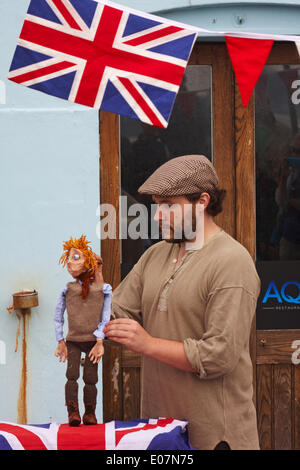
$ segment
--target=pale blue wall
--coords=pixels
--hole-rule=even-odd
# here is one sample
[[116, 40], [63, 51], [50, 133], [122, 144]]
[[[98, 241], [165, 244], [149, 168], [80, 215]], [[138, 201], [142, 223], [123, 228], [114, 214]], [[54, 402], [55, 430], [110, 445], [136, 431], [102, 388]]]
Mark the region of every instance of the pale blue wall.
[[[11, 294], [23, 288], [35, 288], [39, 293], [40, 305], [32, 311], [28, 337], [28, 421], [32, 423], [47, 422], [51, 419], [61, 422], [66, 421], [64, 402], [65, 365], [59, 363], [54, 356], [55, 342], [52, 319], [58, 294], [70, 277], [57, 263], [61, 250], [61, 243], [71, 235], [87, 234], [95, 250], [99, 250], [99, 241], [96, 236], [96, 212], [99, 194], [99, 164], [98, 115], [96, 111], [53, 98], [7, 81], [6, 77], [29, 0], [0, 0], [0, 201], [0, 250], [1, 259], [0, 308], [0, 346], [6, 345], [6, 364], [0, 363], [0, 420], [17, 421], [17, 403], [21, 365], [21, 350], [14, 352], [17, 321], [15, 314], [11, 316], [6, 312], [6, 307], [11, 301]], [[274, 2], [236, 2], [177, 0], [119, 0], [120, 4], [161, 15], [172, 19], [206, 28], [299, 33], [300, 17], [299, 1]], [[100, 379], [98, 416], [101, 420], [101, 383]], [[245, 18], [245, 23], [241, 25], [236, 24], [237, 15]], [[6, 103], [3, 104], [3, 85], [6, 89]]]
[[211, 30], [228, 31], [249, 31], [254, 32], [286, 34], [300, 34], [300, 4], [299, 0], [288, 0], [284, 1], [274, 0], [257, 1], [255, 0], [241, 1], [235, 0], [228, 1], [216, 0], [175, 0], [171, 1], [151, 0], [120, 0], [118, 3], [132, 8], [154, 13], [161, 16], [195, 26]]
[[[29, 2], [24, 0], [0, 0], [0, 79], [6, 84], [6, 104], [0, 104], [0, 252], [1, 266], [0, 299], [0, 340], [6, 344], [6, 365], [0, 364], [0, 420], [16, 421], [21, 363], [21, 336], [19, 342], [19, 350], [14, 353], [17, 324], [16, 314], [8, 315], [6, 308], [12, 301], [11, 294], [25, 288], [35, 288], [39, 294], [39, 307], [33, 309], [29, 324], [28, 343], [28, 422], [35, 423], [54, 421], [66, 422], [64, 400], [65, 364], [60, 364], [54, 354], [56, 344], [52, 320], [58, 295], [70, 278], [67, 272], [57, 263], [62, 251], [62, 241], [85, 232], [98, 253], [100, 243], [96, 235], [96, 210], [99, 203], [99, 159], [98, 114], [95, 110], [70, 103], [10, 82], [6, 77]], [[98, 415], [102, 420], [102, 385], [100, 379]]]

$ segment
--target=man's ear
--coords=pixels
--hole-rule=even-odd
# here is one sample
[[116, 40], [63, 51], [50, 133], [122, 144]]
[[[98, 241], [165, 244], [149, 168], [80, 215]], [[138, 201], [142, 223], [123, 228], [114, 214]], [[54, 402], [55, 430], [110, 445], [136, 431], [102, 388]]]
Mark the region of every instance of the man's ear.
[[210, 200], [210, 196], [207, 192], [203, 192], [200, 197], [198, 201], [197, 202], [204, 205], [205, 210], [208, 205]]

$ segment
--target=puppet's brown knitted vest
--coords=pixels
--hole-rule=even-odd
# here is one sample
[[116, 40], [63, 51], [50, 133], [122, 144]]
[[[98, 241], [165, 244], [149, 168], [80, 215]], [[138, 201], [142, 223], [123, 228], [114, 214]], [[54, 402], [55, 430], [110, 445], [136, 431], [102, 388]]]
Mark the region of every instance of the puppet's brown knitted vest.
[[93, 334], [97, 327], [101, 319], [102, 310], [104, 299], [103, 288], [103, 284], [97, 286], [94, 284], [91, 285], [88, 295], [84, 301], [81, 296], [82, 288], [80, 284], [76, 282], [69, 282], [67, 286], [66, 295], [66, 306], [68, 317], [68, 323], [69, 329], [65, 340], [79, 342], [93, 341], [97, 339]]

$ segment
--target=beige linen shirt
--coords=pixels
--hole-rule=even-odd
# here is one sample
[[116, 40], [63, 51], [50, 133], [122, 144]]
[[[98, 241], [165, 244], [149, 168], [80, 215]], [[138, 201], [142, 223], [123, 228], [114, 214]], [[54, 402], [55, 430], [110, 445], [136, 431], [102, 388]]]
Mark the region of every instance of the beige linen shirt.
[[260, 280], [249, 252], [223, 230], [207, 240], [200, 249], [187, 251], [178, 267], [174, 269], [180, 245], [161, 241], [149, 248], [141, 257], [126, 277], [114, 291], [112, 298], [112, 318], [127, 317], [139, 321], [148, 333], [154, 337], [183, 342], [186, 355], [195, 372], [188, 372], [172, 367], [146, 356], [142, 356], [142, 379], [141, 418], [165, 417], [188, 420], [191, 443], [196, 449], [213, 449], [219, 441], [227, 441], [232, 449], [259, 449], [255, 407], [253, 403], [252, 364], [249, 352], [249, 339], [252, 322], [260, 289]]

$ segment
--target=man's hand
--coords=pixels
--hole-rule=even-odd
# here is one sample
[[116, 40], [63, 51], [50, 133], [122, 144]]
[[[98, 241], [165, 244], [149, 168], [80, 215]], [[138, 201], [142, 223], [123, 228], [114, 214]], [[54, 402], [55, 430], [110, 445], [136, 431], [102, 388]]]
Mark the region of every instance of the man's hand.
[[60, 362], [65, 362], [68, 356], [67, 348], [66, 344], [64, 340], [62, 340], [58, 342], [57, 350], [56, 348], [55, 352], [55, 356], [60, 358], [59, 361]]
[[148, 334], [144, 328], [139, 323], [134, 320], [125, 318], [118, 318], [107, 323], [103, 331], [110, 340], [118, 342], [124, 345], [129, 349], [133, 351], [150, 357], [166, 364], [184, 371], [193, 372], [197, 372], [192, 367], [186, 356], [184, 349], [184, 342], [156, 338]]
[[88, 356], [93, 364], [99, 363], [101, 359], [101, 358], [104, 354], [104, 350], [103, 341], [97, 341], [97, 342], [91, 350]]
[[107, 323], [104, 332], [108, 339], [117, 342], [121, 343], [129, 349], [140, 354], [148, 355], [152, 344], [153, 337], [149, 335], [143, 327], [136, 321], [131, 319], [123, 318], [118, 318], [120, 319], [112, 320]]

